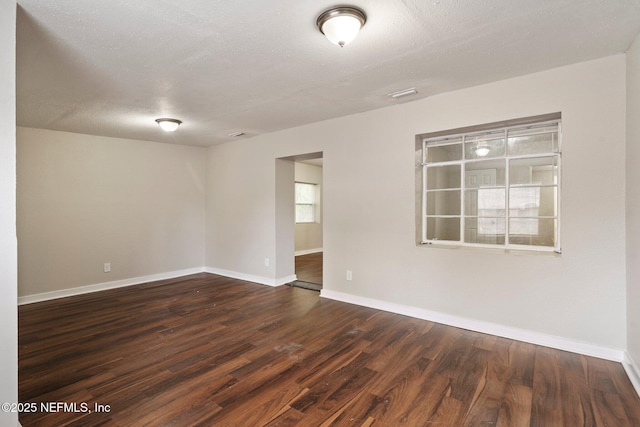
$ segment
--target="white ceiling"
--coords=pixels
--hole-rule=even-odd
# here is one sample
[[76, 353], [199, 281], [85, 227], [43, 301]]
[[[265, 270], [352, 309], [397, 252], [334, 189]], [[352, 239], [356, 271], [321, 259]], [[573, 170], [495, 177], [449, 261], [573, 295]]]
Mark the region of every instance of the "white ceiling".
[[[339, 3], [329, 0], [19, 0], [18, 5], [17, 60], [17, 125], [97, 135], [206, 146], [235, 140], [227, 135], [235, 130], [247, 133], [243, 138], [431, 96], [435, 94], [624, 52], [640, 30], [640, 0], [354, 0], [349, 3], [365, 10], [369, 18], [357, 39], [342, 49], [330, 43], [314, 26], [318, 14]], [[166, 116], [181, 119], [184, 123], [173, 135], [162, 132], [153, 119]], [[394, 102], [386, 94], [415, 86], [420, 94]]]

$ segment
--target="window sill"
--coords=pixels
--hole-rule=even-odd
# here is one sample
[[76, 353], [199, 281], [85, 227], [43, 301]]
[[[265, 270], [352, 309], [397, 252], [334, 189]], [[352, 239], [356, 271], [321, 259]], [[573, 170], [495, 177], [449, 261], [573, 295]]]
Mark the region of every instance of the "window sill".
[[488, 253], [495, 253], [510, 254], [518, 256], [526, 255], [531, 256], [544, 256], [561, 257], [562, 253], [551, 250], [522, 249], [506, 248], [498, 248], [469, 246], [463, 245], [431, 243], [418, 243], [417, 247], [427, 247], [441, 249], [455, 250], [470, 251]]

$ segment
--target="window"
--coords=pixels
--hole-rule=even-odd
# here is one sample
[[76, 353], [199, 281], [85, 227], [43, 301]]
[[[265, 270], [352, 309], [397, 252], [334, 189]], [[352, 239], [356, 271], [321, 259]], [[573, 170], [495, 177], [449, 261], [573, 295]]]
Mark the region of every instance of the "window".
[[295, 212], [296, 223], [311, 223], [315, 222], [315, 211], [316, 189], [316, 184], [301, 183], [297, 182], [295, 184], [295, 202], [296, 214]]
[[490, 125], [422, 136], [418, 140], [421, 204], [418, 237], [421, 244], [446, 244], [467, 246], [524, 249], [560, 252], [560, 189], [561, 143], [560, 114], [535, 118], [523, 119], [494, 127]]

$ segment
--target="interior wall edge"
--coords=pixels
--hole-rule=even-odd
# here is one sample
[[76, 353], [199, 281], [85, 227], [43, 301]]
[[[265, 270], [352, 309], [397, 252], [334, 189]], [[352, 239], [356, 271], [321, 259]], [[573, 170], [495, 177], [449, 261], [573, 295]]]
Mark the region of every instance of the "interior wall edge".
[[[0, 351], [0, 402], [17, 402], [19, 397], [18, 388], [18, 315], [17, 311], [18, 255], [18, 247], [16, 223], [16, 54], [17, 2], [14, 0], [0, 1], [0, 201], [0, 273], [0, 317], [1, 321], [0, 332], [0, 340], [2, 344]], [[0, 412], [0, 426], [14, 426], [18, 424], [18, 414], [14, 412]]]
[[634, 388], [640, 397], [640, 369], [631, 356], [627, 350], [624, 354], [624, 360], [621, 362]]

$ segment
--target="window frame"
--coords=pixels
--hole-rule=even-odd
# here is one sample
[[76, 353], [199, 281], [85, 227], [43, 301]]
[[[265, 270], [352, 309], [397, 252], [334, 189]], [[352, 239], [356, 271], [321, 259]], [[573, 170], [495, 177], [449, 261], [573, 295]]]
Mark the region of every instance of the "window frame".
[[308, 221], [298, 221], [297, 209], [294, 208], [295, 210], [294, 214], [295, 224], [310, 224], [317, 223], [317, 215], [316, 211], [317, 207], [317, 198], [318, 184], [306, 182], [299, 181], [295, 181], [294, 186], [301, 185], [307, 185], [313, 187], [313, 202], [309, 203], [299, 203], [295, 198], [297, 194], [294, 188], [294, 206], [297, 208], [298, 205], [305, 206], [311, 206], [312, 220]]
[[[432, 245], [450, 247], [484, 248], [498, 250], [514, 250], [530, 252], [550, 252], [561, 253], [561, 219], [562, 155], [562, 124], [560, 112], [544, 115], [493, 123], [419, 135], [416, 135], [416, 241], [417, 245]], [[485, 218], [479, 215], [471, 215], [466, 212], [465, 196], [468, 189], [466, 181], [466, 165], [473, 163], [492, 161], [503, 162], [505, 170], [504, 185], [496, 185], [496, 188], [504, 187], [504, 215], [495, 218], [504, 218], [504, 243], [487, 243], [465, 242], [465, 223], [469, 218], [476, 219]], [[557, 124], [557, 151], [552, 150], [541, 153], [515, 155], [508, 152], [508, 131], [554, 124]], [[510, 191], [515, 188], [536, 188], [540, 191], [545, 188], [554, 188], [555, 215], [518, 216], [512, 215], [510, 204]], [[546, 246], [510, 243], [510, 220], [514, 218], [535, 218], [539, 220], [550, 219], [555, 220], [555, 241], [553, 246]], [[551, 158], [557, 168], [556, 182], [552, 184], [531, 184], [516, 185], [510, 180], [509, 169], [512, 161], [522, 159]], [[483, 133], [497, 133], [502, 132], [505, 146], [503, 155], [486, 158], [466, 158], [465, 150], [466, 137]], [[456, 214], [447, 215], [434, 213], [428, 215], [428, 192], [458, 191], [460, 195], [460, 207]], [[460, 186], [449, 189], [428, 188], [428, 168], [440, 167], [460, 166]], [[459, 219], [460, 236], [458, 240], [427, 239], [428, 227], [427, 223], [430, 218], [450, 218]], [[451, 140], [451, 145], [460, 144], [462, 152], [458, 160], [427, 162], [427, 147], [429, 142], [439, 141], [438, 147], [447, 145], [447, 140]]]

